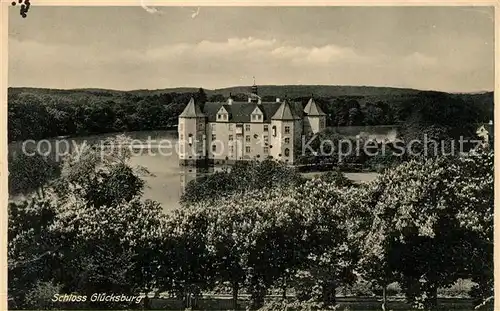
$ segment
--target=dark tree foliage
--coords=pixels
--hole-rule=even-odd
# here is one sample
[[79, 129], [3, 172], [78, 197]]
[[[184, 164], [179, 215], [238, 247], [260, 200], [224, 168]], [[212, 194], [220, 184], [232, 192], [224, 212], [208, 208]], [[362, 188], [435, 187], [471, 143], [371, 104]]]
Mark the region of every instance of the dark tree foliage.
[[[197, 92], [165, 93], [154, 91], [142, 91], [124, 92], [104, 90], [53, 90], [9, 89], [8, 100], [8, 135], [9, 141], [46, 138], [66, 135], [77, 136], [115, 132], [170, 129], [176, 127], [178, 116], [192, 96], [201, 107], [208, 101], [224, 102], [230, 94], [209, 92], [200, 87]], [[451, 94], [436, 92], [411, 92], [407, 94], [390, 93], [368, 96], [349, 95], [333, 96], [312, 94], [319, 105], [327, 115], [327, 126], [402, 125], [417, 123], [422, 124], [443, 124], [453, 127], [457, 125], [467, 123], [487, 122], [493, 119], [493, 100], [492, 93], [478, 94]], [[300, 96], [288, 97], [282, 95], [282, 100], [300, 101], [305, 105], [312, 95], [308, 92]], [[231, 96], [236, 101], [247, 101], [248, 95], [241, 88]], [[262, 101], [275, 101], [277, 95], [287, 94], [287, 90], [282, 90], [272, 95], [267, 93], [262, 96]]]
[[200, 107], [203, 110], [205, 104], [208, 100], [208, 98], [203, 88], [199, 88], [198, 92], [195, 97], [195, 101]]
[[270, 160], [266, 160], [259, 163], [258, 162], [238, 163], [229, 170], [218, 172], [190, 182], [187, 186], [181, 198], [181, 202], [185, 204], [195, 203], [204, 200], [241, 191], [256, 189], [263, 189], [277, 187], [284, 185], [298, 185], [304, 181], [303, 177], [294, 169], [282, 164]]
[[59, 164], [52, 159], [37, 153], [31, 156], [23, 153], [15, 156], [9, 154], [8, 164], [9, 178], [8, 176], [9, 193], [14, 195], [19, 194], [27, 194], [32, 192], [36, 192], [40, 195], [42, 195], [44, 191], [44, 186], [59, 175], [60, 169]]
[[120, 94], [97, 93], [39, 94], [35, 92], [17, 93], [9, 94], [8, 105], [8, 141], [17, 141], [31, 139], [38, 139], [61, 136], [78, 136], [116, 132], [140, 131], [170, 129], [177, 125], [178, 117], [191, 97], [195, 96], [206, 101], [206, 96], [203, 90], [198, 93], [175, 93], [147, 95], [139, 95], [126, 93]]
[[325, 182], [334, 184], [340, 187], [347, 187], [354, 186], [354, 182], [349, 179], [339, 170], [334, 170], [323, 174], [318, 177], [321, 180]]
[[49, 281], [52, 277], [54, 271], [51, 269], [57, 264], [52, 255], [56, 250], [57, 241], [53, 235], [49, 232], [48, 228], [54, 223], [56, 212], [51, 204], [46, 200], [39, 200], [35, 199], [31, 201], [23, 201], [19, 203], [10, 203], [8, 207], [9, 220], [8, 225], [8, 229], [9, 245], [8, 249], [9, 267], [8, 289], [11, 302], [18, 302], [10, 307], [22, 308], [23, 306], [21, 302], [25, 300], [27, 294], [34, 288], [35, 284], [34, 280], [41, 281]]
[[[419, 96], [406, 102], [400, 106], [397, 113], [401, 129], [401, 137], [406, 141], [417, 140], [423, 142], [416, 147], [421, 152], [427, 150], [426, 156], [438, 156], [443, 153], [450, 152], [453, 144], [459, 149], [459, 139], [468, 140], [473, 140], [477, 138], [475, 133], [479, 122], [485, 118], [480, 115], [481, 111], [460, 98], [456, 98], [444, 93], [432, 92], [424, 92]], [[460, 151], [466, 151], [475, 146], [471, 142], [463, 145], [464, 150]], [[439, 148], [436, 150], [432, 144], [431, 140], [439, 142]]]
[[[337, 170], [304, 183], [294, 169], [271, 161], [235, 165], [233, 170], [220, 173], [214, 178], [190, 184], [189, 196], [183, 199], [186, 206], [166, 216], [158, 203], [141, 200], [142, 184], [136, 170], [126, 164], [129, 157], [117, 151], [102, 159], [92, 147], [79, 157], [66, 157], [57, 189], [49, 189], [46, 196], [9, 204], [8, 244], [9, 296], [11, 309], [41, 309], [39, 302], [44, 293], [73, 293], [90, 295], [97, 292], [120, 293], [131, 295], [151, 291], [172, 293], [183, 299], [185, 308], [197, 309], [190, 299], [225, 286], [233, 293], [233, 310], [238, 308], [238, 295], [243, 291], [250, 295], [251, 308], [261, 308], [267, 295], [278, 288], [286, 299], [286, 289], [293, 289], [297, 302], [319, 304], [319, 308], [306, 310], [332, 310], [336, 304], [336, 288], [350, 286], [360, 277], [386, 292], [388, 284], [397, 281], [401, 286], [408, 302], [419, 308], [437, 309], [437, 288], [449, 286], [459, 279], [469, 278], [478, 284], [470, 294], [479, 304], [493, 298], [493, 158], [493, 153], [485, 147], [460, 157], [444, 157], [422, 161], [412, 160], [384, 173], [369, 184], [352, 186]], [[137, 304], [97, 303], [79, 303], [78, 308], [113, 309], [138, 308]], [[56, 303], [52, 308], [73, 309], [77, 306]], [[152, 309], [146, 298], [141, 309]], [[209, 181], [211, 189], [204, 188]]]

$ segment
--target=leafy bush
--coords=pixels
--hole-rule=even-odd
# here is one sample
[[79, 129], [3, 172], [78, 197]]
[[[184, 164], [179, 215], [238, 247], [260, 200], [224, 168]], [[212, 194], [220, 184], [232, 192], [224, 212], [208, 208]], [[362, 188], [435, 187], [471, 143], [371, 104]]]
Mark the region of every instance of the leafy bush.
[[44, 185], [58, 176], [60, 172], [60, 165], [52, 159], [48, 157], [43, 156], [38, 153], [34, 153], [32, 156], [21, 153], [16, 155], [9, 154], [8, 165], [8, 169], [9, 173], [8, 178], [9, 194], [28, 194], [35, 191], [39, 191], [43, 192]]
[[438, 290], [438, 294], [441, 296], [452, 297], [468, 297], [470, 296], [470, 292], [474, 289], [476, 284], [469, 280], [459, 279], [454, 283], [454, 284], [448, 287], [442, 288]]
[[247, 191], [255, 189], [266, 189], [284, 186], [293, 186], [301, 184], [304, 180], [300, 173], [293, 168], [281, 163], [270, 160], [265, 160], [261, 162], [256, 161], [248, 162], [239, 162], [230, 169], [215, 173], [196, 180], [191, 181], [187, 186], [180, 200], [183, 204], [187, 205], [203, 201], [230, 194], [236, 192]]
[[346, 187], [353, 186], [354, 184], [351, 180], [347, 178], [344, 174], [337, 169], [337, 170], [330, 171], [326, 173], [319, 175], [318, 179], [328, 183], [332, 183], [337, 186], [342, 187]]
[[56, 307], [57, 303], [52, 302], [54, 295], [60, 293], [62, 288], [61, 284], [55, 284], [52, 282], [37, 282], [33, 289], [29, 291], [26, 295], [25, 300], [25, 307], [31, 309], [38, 309], [36, 310], [45, 309], [52, 309]]

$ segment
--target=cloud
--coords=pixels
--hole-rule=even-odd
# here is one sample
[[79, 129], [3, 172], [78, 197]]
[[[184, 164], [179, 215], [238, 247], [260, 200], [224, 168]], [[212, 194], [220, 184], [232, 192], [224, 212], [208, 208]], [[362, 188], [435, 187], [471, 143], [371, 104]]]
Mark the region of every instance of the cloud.
[[199, 62], [204, 59], [213, 60], [218, 59], [223, 62], [240, 61], [255, 62], [274, 62], [278, 61], [300, 65], [325, 65], [343, 62], [366, 62], [371, 57], [361, 55], [353, 49], [339, 46], [331, 44], [317, 47], [315, 46], [305, 46], [284, 44], [279, 42], [275, 39], [262, 39], [250, 37], [246, 38], [230, 38], [225, 41], [214, 41], [204, 40], [197, 43], [189, 44], [183, 43], [163, 46], [147, 51], [147, 56], [158, 60], [167, 61], [170, 57], [175, 58], [181, 56], [185, 59], [192, 58]]
[[415, 52], [408, 55], [403, 58], [403, 62], [410, 66], [418, 66], [431, 67], [437, 65], [438, 65], [438, 60], [434, 57], [429, 56], [419, 52]]
[[438, 54], [430, 55], [420, 52], [397, 55], [388, 55], [372, 52], [368, 53], [351, 47], [332, 44], [310, 46], [283, 42], [273, 38], [235, 37], [220, 41], [206, 40], [189, 43], [174, 43], [150, 47], [135, 46], [125, 49], [98, 42], [92, 45], [52, 45], [43, 42], [9, 39], [9, 85], [71, 88], [78, 87], [97, 87], [121, 89], [158, 88], [177, 86], [199, 86], [214, 88], [238, 84], [252, 83], [251, 77], [255, 75], [260, 84], [337, 84], [406, 86], [431, 90], [444, 82], [447, 88], [455, 90], [468, 90], [479, 85], [470, 79], [472, 73], [480, 74], [481, 81], [490, 78], [490, 71], [479, 71], [474, 61], [467, 62], [472, 56], [463, 59], [456, 55], [448, 55], [444, 58]]

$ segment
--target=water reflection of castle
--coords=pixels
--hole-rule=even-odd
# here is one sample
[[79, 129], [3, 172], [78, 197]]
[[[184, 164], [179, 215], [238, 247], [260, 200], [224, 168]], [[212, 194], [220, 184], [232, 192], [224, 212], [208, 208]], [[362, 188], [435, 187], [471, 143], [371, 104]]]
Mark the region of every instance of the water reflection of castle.
[[184, 193], [186, 187], [189, 182], [213, 173], [216, 172], [222, 171], [224, 168], [229, 169], [228, 167], [218, 166], [203, 167], [187, 166], [179, 166], [180, 174], [180, 196]]

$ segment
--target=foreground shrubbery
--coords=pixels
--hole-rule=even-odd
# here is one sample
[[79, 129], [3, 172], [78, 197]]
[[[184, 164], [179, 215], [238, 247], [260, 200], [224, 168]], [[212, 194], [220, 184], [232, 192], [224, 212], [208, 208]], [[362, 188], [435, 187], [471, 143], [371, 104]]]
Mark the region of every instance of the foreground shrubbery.
[[209, 200], [237, 192], [242, 193], [256, 189], [266, 190], [277, 187], [286, 186], [294, 186], [299, 185], [306, 180], [293, 167], [288, 167], [271, 160], [265, 160], [261, 162], [254, 161], [250, 162], [239, 162], [229, 169], [202, 177], [189, 183], [181, 197], [181, 203], [187, 205]]
[[[55, 185], [33, 200], [9, 205], [9, 297], [13, 308], [37, 308], [41, 297], [53, 291], [86, 294], [105, 291], [128, 294], [152, 291], [167, 291], [186, 301], [204, 291], [227, 290], [233, 294], [235, 307], [240, 293], [250, 293], [252, 309], [261, 308], [268, 291], [294, 292], [298, 306], [308, 302], [313, 308], [329, 308], [335, 305], [336, 288], [352, 286], [362, 277], [373, 291], [381, 291], [385, 299], [389, 284], [398, 282], [408, 301], [415, 307], [430, 309], [435, 307], [438, 288], [446, 288], [461, 278], [470, 278], [478, 285], [472, 292], [480, 300], [492, 295], [493, 267], [493, 152], [475, 152], [461, 158], [441, 158], [423, 161], [409, 161], [386, 173], [372, 183], [354, 187], [335, 173], [305, 182], [289, 169], [276, 163], [250, 164], [219, 176], [233, 181], [224, 187], [224, 196], [218, 198], [212, 188], [198, 193], [208, 181], [191, 184], [191, 195], [184, 198], [184, 207], [169, 215], [162, 214], [160, 206], [154, 202], [140, 200], [143, 185], [137, 171], [127, 165], [127, 156], [113, 155], [101, 160], [90, 148], [79, 160], [68, 158]], [[117, 308], [116, 304], [89, 304], [85, 308]]]

